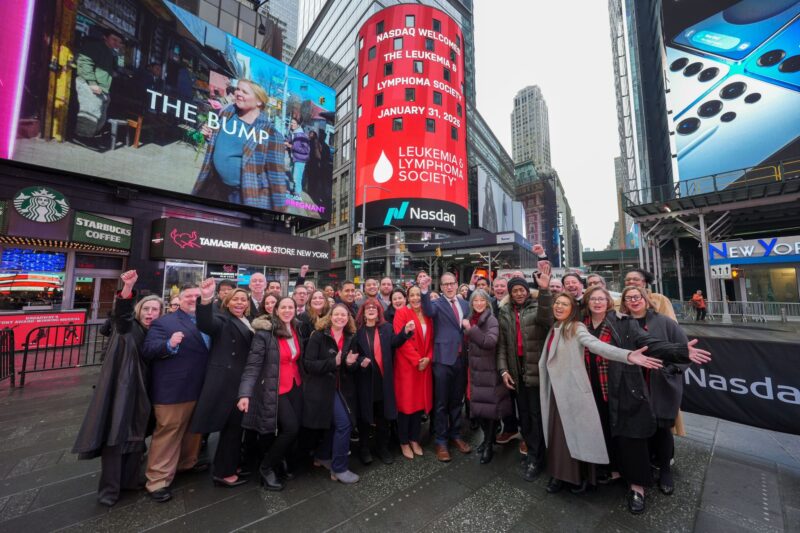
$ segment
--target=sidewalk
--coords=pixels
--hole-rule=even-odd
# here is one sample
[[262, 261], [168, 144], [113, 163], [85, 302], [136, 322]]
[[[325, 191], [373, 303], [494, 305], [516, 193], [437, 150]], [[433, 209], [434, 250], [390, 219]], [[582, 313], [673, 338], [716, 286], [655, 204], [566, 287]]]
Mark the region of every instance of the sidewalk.
[[[143, 493], [128, 493], [110, 510], [96, 503], [95, 496], [99, 461], [77, 461], [70, 449], [86, 408], [98, 367], [30, 375], [25, 389], [10, 390], [6, 381], [0, 387], [0, 531], [33, 533], [41, 531], [316, 531], [684, 531], [713, 532], [762, 531], [767, 532], [800, 531], [800, 437], [761, 430], [706, 417], [686, 414], [688, 437], [676, 439], [675, 494], [669, 498], [654, 490], [648, 491], [648, 511], [639, 517], [628, 514], [624, 501], [625, 487], [611, 485], [578, 497], [566, 491], [552, 496], [545, 492], [546, 476], [528, 484], [518, 475], [519, 459], [515, 443], [499, 447], [491, 465], [479, 465], [477, 454], [455, 456], [451, 464], [438, 463], [428, 446], [425, 456], [409, 462], [397, 453], [395, 465], [362, 467], [354, 457], [352, 467], [363, 477], [360, 483], [349, 487], [331, 482], [321, 468], [301, 474], [280, 493], [266, 493], [253, 482], [234, 489], [213, 488], [207, 474], [186, 474], [175, 479], [173, 500], [165, 504], [154, 503]], [[473, 443], [480, 439], [480, 432], [471, 436]]]

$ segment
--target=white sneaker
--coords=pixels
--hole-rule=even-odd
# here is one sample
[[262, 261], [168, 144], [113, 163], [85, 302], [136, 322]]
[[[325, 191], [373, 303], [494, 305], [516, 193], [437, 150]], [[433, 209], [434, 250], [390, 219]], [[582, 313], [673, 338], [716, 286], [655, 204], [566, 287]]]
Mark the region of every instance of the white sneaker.
[[334, 481], [338, 481], [344, 484], [353, 484], [359, 482], [359, 476], [351, 471], [347, 470], [340, 473], [336, 473], [331, 471], [331, 479]]

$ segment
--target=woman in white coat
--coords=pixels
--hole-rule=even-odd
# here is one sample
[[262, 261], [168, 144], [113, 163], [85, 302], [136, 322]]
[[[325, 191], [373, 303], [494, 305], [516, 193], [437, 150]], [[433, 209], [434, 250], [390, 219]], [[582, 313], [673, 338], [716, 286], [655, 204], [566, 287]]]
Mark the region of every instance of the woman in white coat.
[[608, 464], [609, 458], [602, 432], [602, 427], [584, 362], [584, 347], [588, 347], [591, 352], [611, 360], [656, 369], [662, 366], [661, 361], [643, 355], [646, 347], [635, 351], [623, 350], [602, 342], [590, 334], [580, 320], [580, 310], [574, 298], [568, 293], [562, 293], [554, 300], [553, 309], [555, 324], [548, 336], [539, 362], [540, 392], [543, 425], [547, 450], [547, 470], [551, 477], [547, 487], [547, 492], [554, 493], [562, 490], [564, 482], [572, 484], [574, 493], [584, 493], [589, 484], [595, 484], [595, 464]]

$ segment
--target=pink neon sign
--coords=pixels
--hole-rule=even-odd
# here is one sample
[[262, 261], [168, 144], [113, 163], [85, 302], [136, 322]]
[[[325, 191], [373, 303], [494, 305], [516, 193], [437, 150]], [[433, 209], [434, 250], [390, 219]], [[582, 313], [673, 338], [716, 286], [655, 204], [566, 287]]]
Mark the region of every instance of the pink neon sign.
[[20, 0], [5, 3], [3, 19], [4, 31], [0, 32], [0, 49], [3, 53], [5, 59], [0, 64], [0, 108], [11, 112], [0, 113], [0, 158], [11, 158], [13, 154], [16, 136], [20, 105], [26, 68], [34, 4], [34, 0]]

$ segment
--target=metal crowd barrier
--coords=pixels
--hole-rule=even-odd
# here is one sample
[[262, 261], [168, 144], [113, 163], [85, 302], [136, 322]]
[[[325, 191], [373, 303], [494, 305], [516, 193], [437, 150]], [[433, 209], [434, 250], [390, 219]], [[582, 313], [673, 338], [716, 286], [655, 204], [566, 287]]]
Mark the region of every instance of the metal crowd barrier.
[[10, 328], [5, 328], [0, 331], [0, 381], [10, 378], [11, 387], [15, 387], [15, 366], [14, 337], [14, 331]]
[[[800, 321], [800, 303], [792, 302], [745, 302], [733, 301], [728, 303], [729, 313], [733, 321], [748, 322], [789, 322]], [[707, 311], [706, 320], [713, 321], [720, 321], [724, 312], [724, 307], [722, 301], [706, 301]], [[682, 311], [682, 318], [686, 320], [695, 320], [696, 314], [696, 308], [689, 302], [680, 302], [679, 307]]]
[[20, 387], [24, 387], [26, 374], [31, 373], [98, 365], [102, 364], [103, 359], [108, 343], [108, 338], [98, 332], [102, 324], [69, 324], [54, 326], [46, 326], [35, 328], [28, 333], [25, 340], [21, 367], [19, 372], [20, 378], [19, 383]]

